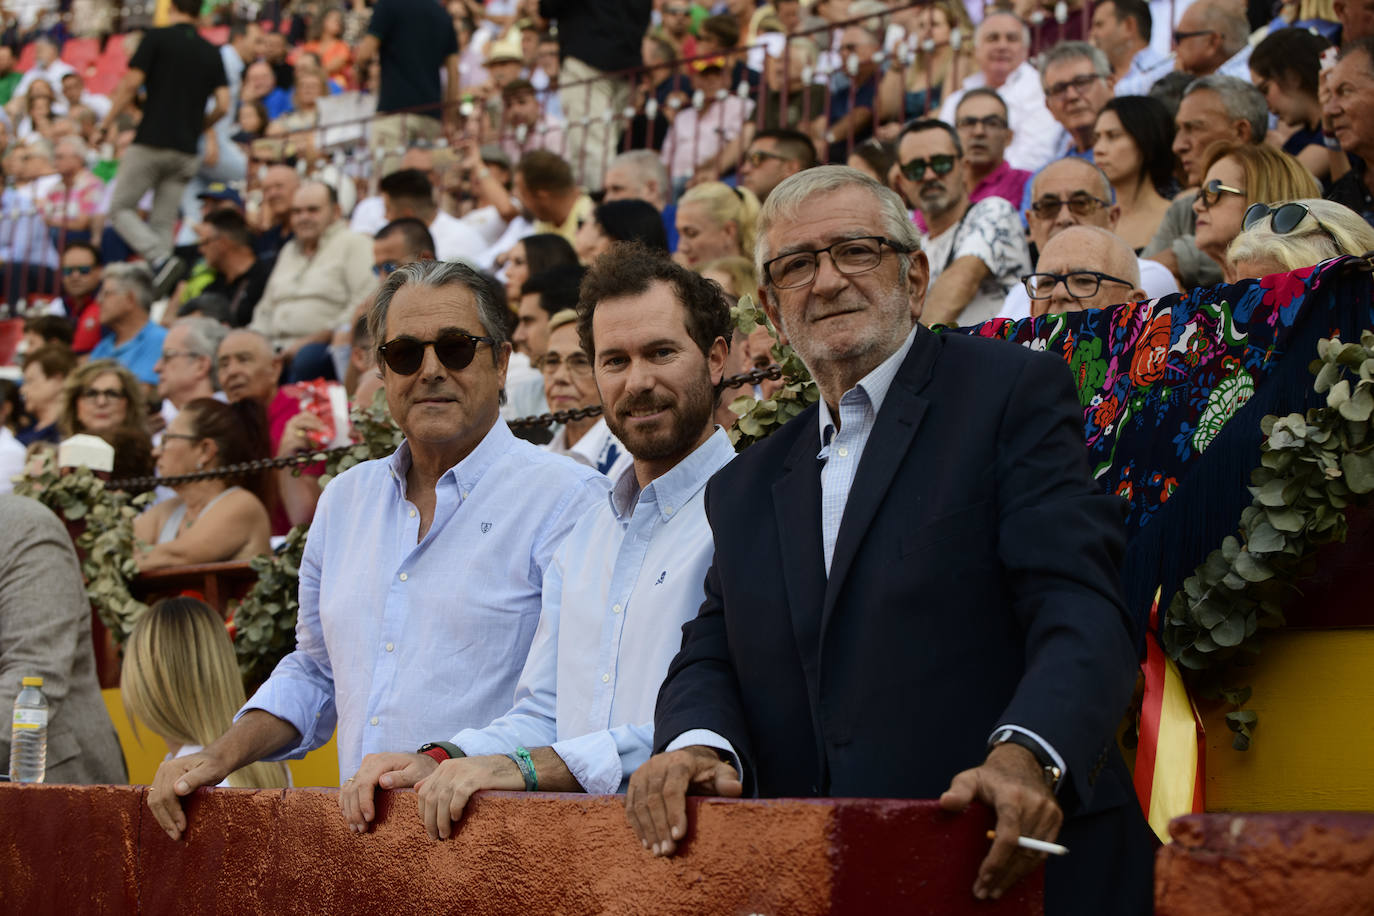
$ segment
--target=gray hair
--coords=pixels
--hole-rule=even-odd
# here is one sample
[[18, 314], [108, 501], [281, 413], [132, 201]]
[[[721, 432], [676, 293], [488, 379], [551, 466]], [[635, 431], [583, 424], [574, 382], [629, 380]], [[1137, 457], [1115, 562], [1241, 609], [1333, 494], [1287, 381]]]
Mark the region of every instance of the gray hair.
[[1184, 98], [1198, 91], [1209, 90], [1217, 93], [1228, 117], [1233, 120], [1244, 120], [1249, 122], [1251, 130], [1249, 142], [1257, 144], [1263, 142], [1267, 134], [1269, 113], [1264, 95], [1253, 85], [1238, 78], [1215, 73], [1192, 81], [1183, 92]]
[[[1270, 219], [1262, 219], [1239, 234], [1229, 247], [1227, 257], [1232, 263], [1270, 256], [1288, 271], [1314, 265], [1340, 255], [1360, 256], [1374, 249], [1374, 230], [1356, 212], [1341, 204], [1321, 199], [1303, 199], [1295, 202], [1306, 206], [1309, 212], [1292, 232], [1282, 235], [1274, 233]], [[1275, 202], [1268, 205], [1276, 210], [1286, 202]]]
[[55, 149], [60, 149], [64, 147], [70, 147], [75, 154], [84, 160], [88, 153], [88, 147], [84, 139], [78, 135], [68, 135], [58, 140], [54, 145]]
[[652, 180], [656, 182], [662, 196], [665, 207], [673, 202], [673, 187], [668, 171], [659, 155], [651, 150], [631, 150], [617, 156], [609, 162], [611, 167], [620, 166], [628, 167], [644, 180]]
[[149, 311], [154, 300], [153, 276], [149, 268], [143, 263], [118, 262], [107, 265], [103, 272], [104, 283], [117, 283], [123, 291], [132, 294], [143, 311]]
[[[778, 185], [765, 200], [758, 219], [755, 246], [755, 270], [762, 283], [766, 278], [763, 265], [771, 257], [766, 236], [773, 224], [780, 221], [794, 222], [803, 219], [802, 208], [815, 195], [832, 193], [851, 187], [858, 187], [870, 193], [874, 198], [883, 234], [913, 252], [920, 249], [920, 237], [901, 199], [895, 192], [864, 173], [848, 166], [822, 165], [791, 175]], [[903, 273], [908, 262], [903, 254]]]
[[[506, 308], [494, 279], [463, 262], [419, 261], [400, 267], [382, 284], [368, 318], [368, 327], [377, 348], [386, 343], [386, 320], [390, 304], [397, 291], [405, 285], [438, 289], [450, 286], [462, 286], [474, 295], [483, 332], [495, 342], [492, 347], [493, 362], [497, 361], [499, 351], [509, 338], [506, 320]], [[379, 356], [379, 366], [383, 363]]]
[[1199, 6], [1200, 25], [1206, 29], [1214, 31], [1220, 36], [1223, 49], [1228, 56], [1232, 56], [1241, 50], [1247, 43], [1251, 30], [1243, 7], [1238, 7], [1224, 0], [1204, 0]]
[[1038, 71], [1043, 82], [1050, 65], [1083, 59], [1090, 60], [1097, 75], [1105, 78], [1113, 75], [1110, 63], [1102, 50], [1085, 41], [1061, 41], [1044, 54]]
[[192, 316], [177, 320], [171, 327], [185, 327], [185, 347], [191, 354], [207, 357], [210, 361], [210, 380], [215, 389], [219, 390], [217, 371], [217, 352], [220, 344], [230, 331], [228, 327], [213, 319], [202, 316]]

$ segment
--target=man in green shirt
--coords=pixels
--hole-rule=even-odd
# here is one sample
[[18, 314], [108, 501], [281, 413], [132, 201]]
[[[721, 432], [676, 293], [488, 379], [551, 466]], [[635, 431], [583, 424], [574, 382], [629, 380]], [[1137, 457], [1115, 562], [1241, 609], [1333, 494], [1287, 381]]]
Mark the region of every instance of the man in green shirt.
[[22, 78], [22, 74], [15, 69], [15, 60], [13, 51], [8, 45], [0, 45], [0, 106], [7, 105], [12, 98], [15, 88]]

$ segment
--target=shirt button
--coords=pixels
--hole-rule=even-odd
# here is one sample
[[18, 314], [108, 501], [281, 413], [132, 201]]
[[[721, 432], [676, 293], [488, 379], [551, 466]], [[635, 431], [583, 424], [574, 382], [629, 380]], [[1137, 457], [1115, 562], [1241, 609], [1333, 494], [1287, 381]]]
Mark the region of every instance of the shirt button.
[[666, 506], [664, 509], [664, 514], [671, 516], [674, 512], [674, 507], [670, 506]]
[[622, 605], [617, 603], [612, 607], [613, 613], [617, 614], [621, 613], [622, 609]]
[[849, 453], [847, 447], [839, 447], [838, 450], [838, 455], [841, 457], [846, 457]]
[[370, 724], [374, 726], [378, 725], [379, 721], [378, 717], [373, 716], [370, 720]]
[[602, 674], [602, 683], [608, 683], [610, 679], [610, 674]]
[[468, 498], [470, 492], [466, 491], [462, 491], [461, 495], [464, 499]]
[[408, 577], [407, 573], [403, 572], [398, 576], [401, 582], [407, 581]]
[[409, 518], [413, 518], [416, 516], [416, 512], [414, 509], [410, 509], [408, 513]]
[[390, 652], [394, 651], [394, 643], [388, 642], [385, 647], [386, 651]]

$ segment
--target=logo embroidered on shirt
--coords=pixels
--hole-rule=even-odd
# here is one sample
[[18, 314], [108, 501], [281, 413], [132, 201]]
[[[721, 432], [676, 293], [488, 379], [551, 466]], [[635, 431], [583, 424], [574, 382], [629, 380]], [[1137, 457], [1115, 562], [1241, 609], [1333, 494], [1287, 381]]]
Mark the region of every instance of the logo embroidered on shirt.
[[492, 523], [488, 522], [482, 522], [480, 525], [481, 532], [484, 534], [488, 533], [492, 527]]
[[660, 585], [664, 583], [666, 576], [666, 570], [663, 570], [660, 575], [654, 584], [656, 585]]

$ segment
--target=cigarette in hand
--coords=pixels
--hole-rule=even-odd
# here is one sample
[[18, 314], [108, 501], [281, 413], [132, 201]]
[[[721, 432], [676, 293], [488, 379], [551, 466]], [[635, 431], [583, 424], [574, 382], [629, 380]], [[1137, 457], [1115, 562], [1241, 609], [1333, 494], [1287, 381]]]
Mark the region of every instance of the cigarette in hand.
[[[1049, 854], [1062, 856], [1068, 854], [1069, 850], [1064, 846], [1058, 844], [1020, 835], [1016, 840], [1019, 847]], [[992, 830], [987, 830], [987, 838], [991, 840], [996, 838], [996, 832]]]

